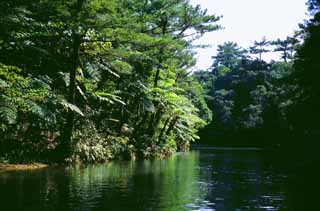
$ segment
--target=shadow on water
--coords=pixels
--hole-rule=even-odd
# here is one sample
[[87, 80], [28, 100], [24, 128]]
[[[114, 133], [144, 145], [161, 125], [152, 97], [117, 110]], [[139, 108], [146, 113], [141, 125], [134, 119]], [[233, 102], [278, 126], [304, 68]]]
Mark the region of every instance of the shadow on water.
[[169, 159], [161, 161], [123, 162], [115, 162], [100, 165], [78, 166], [63, 168], [51, 168], [42, 170], [4, 173], [0, 173], [0, 210], [113, 210], [117, 211], [128, 210], [176, 211], [195, 210], [281, 210], [298, 210], [296, 194], [291, 191], [296, 191], [290, 185], [290, 175], [274, 167], [265, 156], [267, 152], [257, 149], [226, 149], [205, 147], [192, 152], [180, 154]]
[[179, 155], [163, 161], [123, 162], [117, 162], [100, 165], [80, 166], [64, 168], [57, 168], [35, 171], [18, 172], [4, 173], [0, 174], [0, 206], [9, 210], [184, 210], [184, 205], [190, 203], [193, 197], [200, 197], [201, 194], [197, 188], [196, 182], [200, 170], [194, 167], [198, 165], [199, 159], [199, 153], [195, 152], [187, 155]]

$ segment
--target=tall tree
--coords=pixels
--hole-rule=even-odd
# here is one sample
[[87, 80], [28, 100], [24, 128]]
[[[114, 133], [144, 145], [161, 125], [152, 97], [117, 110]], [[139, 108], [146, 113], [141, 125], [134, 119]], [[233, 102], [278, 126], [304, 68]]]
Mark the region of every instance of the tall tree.
[[271, 51], [266, 48], [268, 47], [270, 43], [264, 36], [261, 41], [254, 41], [254, 45], [252, 47], [251, 46], [249, 50], [251, 54], [258, 54], [260, 62], [261, 60], [262, 62], [262, 54], [265, 53], [270, 52], [268, 51]]
[[[8, 69], [17, 70], [16, 75], [22, 80], [40, 82], [46, 87], [39, 87], [40, 91], [47, 91], [51, 102], [42, 99], [38, 102], [31, 97], [27, 100], [52, 108], [57, 119], [53, 126], [42, 125], [37, 128], [37, 134], [41, 136], [46, 133], [55, 138], [50, 145], [62, 159], [78, 156], [87, 161], [102, 161], [124, 151], [134, 151], [146, 157], [169, 154], [178, 149], [186, 149], [191, 141], [196, 138], [197, 128], [205, 124], [211, 117], [202, 95], [202, 87], [189, 76], [188, 69], [195, 64], [192, 41], [201, 37], [204, 33], [221, 28], [216, 23], [220, 18], [209, 14], [198, 6], [193, 6], [186, 0], [158, 0], [154, 1], [124, 0], [73, 0], [67, 2], [63, 0], [52, 1], [46, 0], [16, 0], [1, 2], [0, 27], [0, 61], [3, 78], [11, 84], [7, 75]], [[11, 120], [5, 124], [13, 123], [17, 128], [32, 128], [40, 122], [28, 125], [24, 121], [16, 122]], [[18, 140], [22, 133], [18, 132], [14, 139]], [[23, 90], [18, 87], [9, 85], [14, 90]], [[14, 112], [26, 114], [19, 108]], [[31, 86], [24, 90], [32, 91], [34, 86]], [[13, 102], [6, 100], [6, 107]], [[6, 93], [12, 100], [14, 95]], [[207, 112], [203, 116], [199, 110]]]
[[294, 64], [295, 70], [292, 82], [298, 84], [298, 88], [294, 94], [295, 98], [295, 106], [293, 106], [291, 116], [297, 131], [298, 131], [312, 135], [318, 134], [320, 130], [318, 122], [320, 115], [319, 107], [320, 105], [320, 88], [318, 79], [320, 75], [320, 59], [319, 55], [320, 43], [320, 0], [309, 0], [308, 3], [310, 14], [313, 17], [308, 21], [304, 27], [304, 35], [305, 39], [303, 45], [298, 49]]
[[282, 54], [282, 59], [285, 61], [283, 62], [288, 62], [288, 59], [292, 59], [293, 57], [293, 52], [294, 52], [296, 47], [299, 42], [299, 40], [295, 37], [288, 37], [284, 40], [278, 39], [276, 41], [272, 41], [271, 44], [272, 46], [273, 44], [276, 48], [273, 50], [276, 52], [281, 52]]
[[220, 45], [218, 45], [217, 54], [217, 55], [212, 57], [214, 60], [213, 67], [223, 66], [229, 68], [233, 68], [238, 65], [241, 60], [246, 58], [246, 50], [245, 50], [237, 45], [237, 43], [233, 42], [225, 42], [224, 44]]

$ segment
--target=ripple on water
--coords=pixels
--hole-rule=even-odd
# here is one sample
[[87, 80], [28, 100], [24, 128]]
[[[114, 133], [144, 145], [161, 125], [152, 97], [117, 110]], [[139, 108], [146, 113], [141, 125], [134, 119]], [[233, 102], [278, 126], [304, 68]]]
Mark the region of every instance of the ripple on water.
[[190, 203], [185, 205], [185, 207], [189, 208], [193, 211], [198, 210], [215, 210], [215, 205], [217, 204], [208, 200], [204, 200], [200, 198], [196, 198], [195, 200], [194, 198], [195, 203]]
[[220, 197], [216, 197], [215, 200], [218, 201], [224, 201], [224, 198]]
[[[206, 151], [199, 153], [182, 154], [174, 158], [163, 161], [127, 162], [114, 162], [107, 165], [97, 165], [80, 168], [58, 169], [50, 169], [36, 173], [21, 173], [0, 175], [0, 196], [1, 207], [11, 206], [11, 210], [20, 210], [25, 207], [25, 211], [43, 210], [42, 206], [47, 210], [55, 210], [60, 207], [64, 207], [68, 210], [115, 210], [119, 211], [136, 210], [173, 210], [204, 211], [227, 210], [233, 211], [262, 210], [269, 211], [285, 209], [292, 210], [291, 204], [285, 204], [291, 201], [287, 192], [286, 176], [269, 168], [265, 170], [256, 153], [229, 151], [229, 153], [221, 150], [213, 155], [212, 151]], [[32, 201], [35, 206], [28, 206]], [[11, 203], [17, 201], [21, 204]]]
[[190, 208], [200, 208], [200, 206], [192, 203], [189, 203], [185, 205], [185, 207]]
[[269, 211], [273, 211], [278, 210], [278, 209], [272, 206], [259, 206], [258, 209], [263, 210]]

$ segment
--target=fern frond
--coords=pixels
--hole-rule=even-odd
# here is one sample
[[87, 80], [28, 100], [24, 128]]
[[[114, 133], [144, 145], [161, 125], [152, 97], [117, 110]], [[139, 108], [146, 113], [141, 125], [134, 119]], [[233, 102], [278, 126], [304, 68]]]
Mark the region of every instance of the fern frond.
[[75, 105], [70, 103], [65, 100], [63, 100], [59, 103], [66, 109], [69, 109], [73, 111], [74, 112], [78, 113], [79, 115], [84, 116], [83, 112]]
[[17, 113], [17, 109], [14, 107], [0, 107], [0, 117], [1, 119], [9, 124], [14, 124], [16, 123]]
[[110, 93], [100, 92], [96, 92], [95, 91], [94, 96], [96, 96], [99, 100], [108, 102], [112, 104], [114, 104], [114, 102], [116, 102], [122, 104], [122, 105], [126, 105], [126, 103], [122, 101], [120, 97], [112, 94]]

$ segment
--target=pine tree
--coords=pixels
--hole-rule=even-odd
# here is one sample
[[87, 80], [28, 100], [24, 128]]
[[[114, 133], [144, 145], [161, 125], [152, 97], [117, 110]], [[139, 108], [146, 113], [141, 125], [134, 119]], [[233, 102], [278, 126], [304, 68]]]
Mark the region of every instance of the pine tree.
[[251, 54], [258, 54], [259, 57], [258, 57], [261, 62], [262, 60], [262, 54], [265, 53], [269, 52], [270, 50], [267, 49], [267, 47], [270, 43], [264, 36], [261, 41], [254, 41], [254, 45], [252, 47], [251, 46], [249, 50]]
[[237, 45], [237, 43], [233, 42], [225, 42], [224, 44], [220, 45], [218, 45], [217, 54], [216, 56], [212, 57], [214, 60], [213, 67], [224, 66], [228, 68], [234, 68], [241, 60], [246, 58], [246, 50], [245, 50]]
[[292, 59], [293, 57], [293, 52], [294, 52], [296, 47], [299, 42], [297, 38], [293, 37], [288, 37], [284, 40], [278, 39], [275, 41], [271, 42], [271, 45], [273, 45], [277, 48], [274, 49], [275, 52], [281, 52], [282, 54], [282, 59], [285, 61], [283, 62], [288, 62], [288, 59]]

